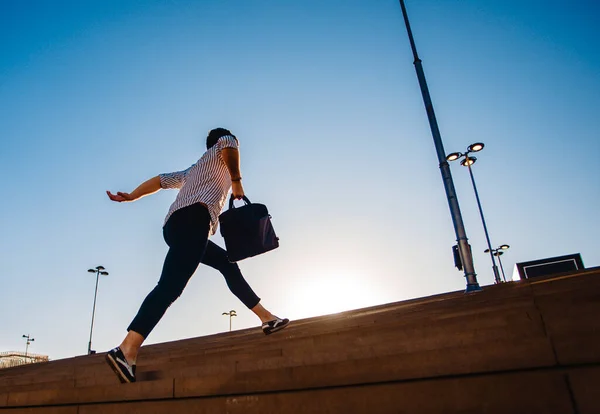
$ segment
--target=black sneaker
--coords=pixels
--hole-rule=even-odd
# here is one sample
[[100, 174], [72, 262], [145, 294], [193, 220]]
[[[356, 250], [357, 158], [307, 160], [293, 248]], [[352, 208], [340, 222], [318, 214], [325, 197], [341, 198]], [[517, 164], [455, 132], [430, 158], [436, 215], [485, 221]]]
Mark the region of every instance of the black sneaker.
[[265, 335], [269, 335], [280, 330], [285, 328], [289, 323], [289, 319], [286, 318], [284, 319], [277, 318], [277, 319], [268, 322], [264, 322], [262, 325], [262, 329], [265, 334]]
[[136, 365], [129, 365], [122, 351], [118, 347], [109, 351], [106, 355], [106, 360], [121, 382], [122, 383], [131, 383], [136, 382], [135, 371], [136, 373]]

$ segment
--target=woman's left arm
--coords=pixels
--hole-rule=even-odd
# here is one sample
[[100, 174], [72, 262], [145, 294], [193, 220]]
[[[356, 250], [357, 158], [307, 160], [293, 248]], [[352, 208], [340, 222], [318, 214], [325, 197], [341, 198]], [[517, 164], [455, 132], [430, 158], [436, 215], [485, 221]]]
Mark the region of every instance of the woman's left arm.
[[241, 182], [242, 178], [240, 170], [240, 161], [239, 152], [237, 148], [227, 147], [221, 150], [222, 157], [229, 172], [232, 182], [232, 193], [235, 199], [240, 199], [244, 197], [244, 190]]

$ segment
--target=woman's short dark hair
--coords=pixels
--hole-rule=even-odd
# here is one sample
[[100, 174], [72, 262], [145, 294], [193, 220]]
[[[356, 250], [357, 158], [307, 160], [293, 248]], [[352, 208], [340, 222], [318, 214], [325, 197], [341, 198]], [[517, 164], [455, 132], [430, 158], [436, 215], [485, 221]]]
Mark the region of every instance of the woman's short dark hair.
[[229, 135], [233, 135], [230, 131], [224, 128], [215, 128], [210, 131], [207, 137], [206, 143], [207, 149], [209, 149], [217, 143], [218, 139], [224, 136]]

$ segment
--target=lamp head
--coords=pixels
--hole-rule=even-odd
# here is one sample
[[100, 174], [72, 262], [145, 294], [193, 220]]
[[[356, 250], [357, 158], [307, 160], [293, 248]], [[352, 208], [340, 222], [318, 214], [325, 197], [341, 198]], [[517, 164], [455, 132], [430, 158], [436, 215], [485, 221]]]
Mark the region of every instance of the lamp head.
[[461, 165], [464, 166], [470, 166], [474, 164], [477, 160], [477, 158], [475, 157], [466, 157], [465, 159], [461, 161]]
[[92, 273], [96, 273], [96, 270], [92, 269], [88, 269], [88, 272]]
[[109, 273], [105, 271], [101, 271], [103, 272], [100, 272], [100, 274], [105, 276], [109, 275]]
[[506, 244], [504, 244], [499, 247], [499, 248], [503, 250], [505, 250], [509, 248], [510, 246]]
[[484, 148], [484, 144], [480, 142], [477, 142], [479, 143], [475, 143], [468, 146], [470, 147], [467, 148], [469, 152], [476, 152], [480, 151]]
[[97, 266], [96, 269], [101, 271], [106, 269], [102, 266]]
[[456, 152], [449, 154], [446, 158], [447, 161], [454, 161], [461, 157], [463, 154], [459, 152]]

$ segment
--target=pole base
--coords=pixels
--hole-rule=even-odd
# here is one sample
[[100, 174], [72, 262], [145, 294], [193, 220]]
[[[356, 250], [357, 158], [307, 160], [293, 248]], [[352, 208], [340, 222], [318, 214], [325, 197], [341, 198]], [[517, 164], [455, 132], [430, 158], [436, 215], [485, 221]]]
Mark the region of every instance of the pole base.
[[478, 292], [483, 290], [478, 283], [474, 284], [467, 284], [467, 286], [465, 292], [466, 293], [473, 293]]

